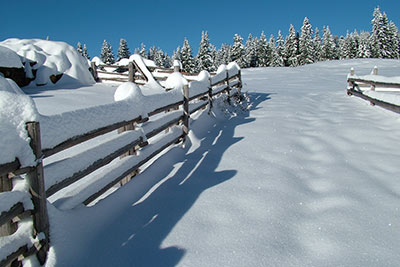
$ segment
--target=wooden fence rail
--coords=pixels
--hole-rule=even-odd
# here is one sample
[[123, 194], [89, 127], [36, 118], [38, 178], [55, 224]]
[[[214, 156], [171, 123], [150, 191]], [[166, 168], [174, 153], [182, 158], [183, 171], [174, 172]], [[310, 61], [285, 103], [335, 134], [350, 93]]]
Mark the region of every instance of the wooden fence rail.
[[370, 75], [362, 77], [356, 76], [353, 67], [351, 70], [349, 75], [347, 79], [348, 85], [347, 91], [347, 95], [360, 97], [360, 98], [370, 102], [371, 105], [376, 105], [388, 110], [398, 113], [400, 113], [400, 106], [390, 103], [384, 101], [379, 99], [374, 98], [365, 94], [361, 88], [366, 86], [368, 90], [376, 91], [376, 88], [385, 88], [400, 89], [400, 83], [384, 81], [380, 81], [374, 78], [374, 76], [378, 75], [378, 68], [375, 66]]
[[[184, 142], [190, 128], [189, 121], [190, 115], [209, 106], [211, 108], [213, 104], [213, 98], [220, 94], [227, 94], [228, 100], [235, 93], [240, 95], [241, 86], [241, 74], [239, 69], [236, 73], [230, 75], [228, 70], [221, 79], [210, 78], [209, 83], [200, 93], [190, 96], [190, 85], [185, 85], [182, 100], [156, 108], [147, 114], [146, 118], [138, 116], [131, 119], [117, 122], [67, 139], [50, 148], [42, 149], [41, 144], [40, 124], [36, 122], [29, 122], [26, 126], [28, 134], [31, 140], [30, 146], [36, 157], [36, 166], [22, 168], [18, 158], [12, 162], [0, 165], [0, 193], [0, 199], [8, 194], [16, 194], [13, 190], [13, 179], [19, 179], [19, 175], [24, 175], [30, 186], [29, 192], [16, 203], [12, 203], [9, 209], [0, 212], [0, 222], [1, 238], [13, 238], [15, 232], [26, 231], [26, 235], [31, 237], [35, 242], [9, 248], [10, 254], [0, 258], [0, 267], [16, 263], [24, 258], [35, 254], [41, 264], [45, 262], [50, 243], [49, 222], [47, 212], [47, 198], [54, 195], [64, 189], [73, 188], [75, 183], [81, 180], [100, 168], [107, 166], [111, 171], [114, 167], [115, 172], [105, 172], [104, 177], [97, 177], [95, 181], [77, 193], [73, 199], [71, 205], [82, 203], [88, 205], [116, 185], [123, 185], [139, 172], [139, 168], [173, 144]], [[86, 165], [51, 185], [46, 185], [46, 171], [48, 167], [43, 165], [43, 160], [67, 149], [112, 132], [118, 130], [114, 138], [88, 150], [101, 151], [103, 146], [112, 147], [106, 154], [96, 153], [97, 157], [85, 162]], [[148, 70], [142, 70], [138, 64], [134, 64], [128, 68], [131, 72], [127, 77], [135, 82], [133, 71], [140, 73], [146, 80], [150, 79]], [[31, 217], [33, 234], [15, 222]], [[119, 159], [115, 167], [108, 166], [110, 162]], [[85, 156], [84, 151], [71, 160], [80, 161], [79, 155]], [[53, 163], [51, 167], [57, 168], [57, 164], [62, 164], [62, 161]], [[159, 69], [168, 74], [173, 73], [168, 69]], [[92, 64], [92, 72], [95, 78], [97, 74]], [[136, 150], [141, 150], [140, 154], [136, 155]], [[10, 244], [18, 244], [10, 240]]]

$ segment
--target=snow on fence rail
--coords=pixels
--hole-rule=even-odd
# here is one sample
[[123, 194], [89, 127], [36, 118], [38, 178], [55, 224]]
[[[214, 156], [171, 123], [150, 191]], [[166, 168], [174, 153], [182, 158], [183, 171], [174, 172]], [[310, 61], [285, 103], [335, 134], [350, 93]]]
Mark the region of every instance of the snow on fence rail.
[[355, 75], [354, 69], [352, 68], [347, 78], [348, 86], [347, 90], [347, 94], [350, 96], [354, 95], [370, 102], [371, 105], [376, 105], [400, 114], [400, 77], [386, 77], [378, 75], [378, 68], [375, 66], [370, 75], [366, 75], [362, 76]]
[[[123, 185], [139, 172], [139, 168], [172, 145], [184, 141], [189, 129], [189, 118], [191, 114], [212, 105], [214, 96], [225, 93], [228, 99], [235, 94], [241, 94], [241, 72], [235, 63], [220, 68], [212, 78], [205, 70], [199, 74], [194, 81], [188, 83], [177, 67], [165, 81], [165, 88], [158, 85], [163, 91], [158, 94], [142, 95], [110, 104], [48, 117], [42, 116], [38, 122], [26, 122], [27, 131], [31, 141], [30, 145], [36, 158], [36, 165], [32, 167], [21, 166], [19, 159], [0, 165], [1, 186], [0, 191], [0, 224], [1, 228], [0, 247], [0, 266], [6, 266], [36, 253], [41, 265], [45, 262], [50, 242], [47, 208], [47, 201], [56, 201], [58, 193], [62, 197], [68, 195], [67, 200], [63, 200], [61, 208], [68, 209], [80, 204], [88, 205], [116, 185]], [[80, 149], [78, 153], [66, 159], [56, 161], [44, 166], [45, 160], [68, 149], [92, 140], [95, 138], [102, 138], [98, 144]], [[156, 86], [154, 78], [142, 60], [137, 58], [134, 65], [148, 80], [142, 89], [149, 85]], [[29, 181], [30, 190], [18, 191], [13, 180], [21, 179], [21, 174]], [[134, 83], [126, 83], [127, 87], [135, 88]]]

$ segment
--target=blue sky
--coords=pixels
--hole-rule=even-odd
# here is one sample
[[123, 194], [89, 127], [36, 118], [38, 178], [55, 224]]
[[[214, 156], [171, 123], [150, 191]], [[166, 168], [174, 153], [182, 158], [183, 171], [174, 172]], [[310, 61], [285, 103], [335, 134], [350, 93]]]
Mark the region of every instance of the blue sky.
[[111, 43], [115, 53], [118, 48], [120, 38], [126, 39], [131, 52], [143, 42], [147, 48], [154, 45], [159, 47], [171, 55], [173, 50], [187, 37], [196, 55], [201, 36], [201, 31], [205, 30], [209, 32], [210, 41], [219, 48], [222, 43], [232, 43], [233, 35], [237, 33], [247, 40], [249, 32], [258, 37], [263, 30], [269, 39], [271, 33], [276, 36], [279, 29], [285, 37], [288, 33], [289, 25], [293, 24], [296, 30], [300, 31], [305, 15], [309, 18], [313, 28], [317, 27], [321, 29], [325, 25], [329, 26], [333, 34], [339, 35], [345, 35], [347, 30], [371, 31], [372, 10], [378, 5], [399, 28], [400, 26], [400, 1], [396, 0], [371, 1], [367, 0], [347, 0], [325, 1], [289, 1], [285, 0], [271, 1], [244, 0], [240, 1], [214, 0], [193, 1], [173, 0], [134, 1], [122, 0], [109, 1], [103, 0], [74, 0], [64, 1], [36, 0], [15, 0], [3, 4], [0, 13], [0, 40], [11, 38], [40, 38], [45, 39], [48, 35], [51, 40], [64, 41], [74, 46], [79, 42], [87, 44], [89, 55], [93, 57], [100, 54], [101, 45], [104, 39]]

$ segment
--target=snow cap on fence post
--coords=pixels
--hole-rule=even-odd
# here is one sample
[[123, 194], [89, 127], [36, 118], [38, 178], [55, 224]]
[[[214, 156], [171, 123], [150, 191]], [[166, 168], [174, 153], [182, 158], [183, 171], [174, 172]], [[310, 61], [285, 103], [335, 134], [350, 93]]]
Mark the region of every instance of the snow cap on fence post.
[[182, 65], [180, 61], [178, 60], [174, 60], [173, 64], [174, 70], [174, 72], [180, 72], [182, 68]]
[[378, 75], [378, 68], [379, 67], [375, 66], [374, 67], [371, 74], [374, 75]]
[[350, 69], [350, 76], [354, 76], [355, 75], [355, 71], [353, 67]]

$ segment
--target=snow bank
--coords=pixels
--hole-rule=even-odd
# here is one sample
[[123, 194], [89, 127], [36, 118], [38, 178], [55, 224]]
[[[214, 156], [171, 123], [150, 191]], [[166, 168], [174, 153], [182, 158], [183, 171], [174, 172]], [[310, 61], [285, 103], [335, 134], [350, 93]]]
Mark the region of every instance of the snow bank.
[[204, 71], [201, 71], [197, 77], [196, 81], [193, 81], [189, 83], [189, 91], [190, 97], [206, 92], [207, 92], [210, 85], [210, 75], [207, 71], [203, 70]]
[[104, 65], [105, 63], [98, 57], [96, 56], [92, 58], [91, 62], [93, 62], [97, 65], [96, 66], [100, 65]]
[[18, 87], [12, 80], [6, 79], [0, 76], [0, 135], [2, 138], [0, 145], [0, 164], [3, 164], [11, 162], [18, 158], [22, 166], [33, 166], [35, 163], [35, 157], [29, 145], [29, 138], [24, 124], [29, 121], [35, 121], [38, 117], [38, 113], [35, 104], [29, 96], [24, 95]]
[[0, 45], [0, 67], [15, 68], [22, 68], [23, 66], [20, 58], [17, 53], [16, 53], [12, 50], [6, 47]]
[[36, 62], [36, 64], [32, 66], [32, 69], [37, 71], [35, 80], [31, 82], [31, 85], [51, 85], [54, 83], [50, 80], [50, 76], [63, 74], [61, 78], [56, 82], [59, 85], [74, 83], [85, 85], [93, 84], [95, 82], [89, 70], [89, 66], [86, 59], [76, 51], [76, 49], [64, 42], [60, 42], [36, 39], [8, 39], [0, 43], [1, 45], [14, 51], [22, 58], [22, 62], [25, 64], [26, 72], [30, 74], [30, 64], [26, 64], [30, 62]]

